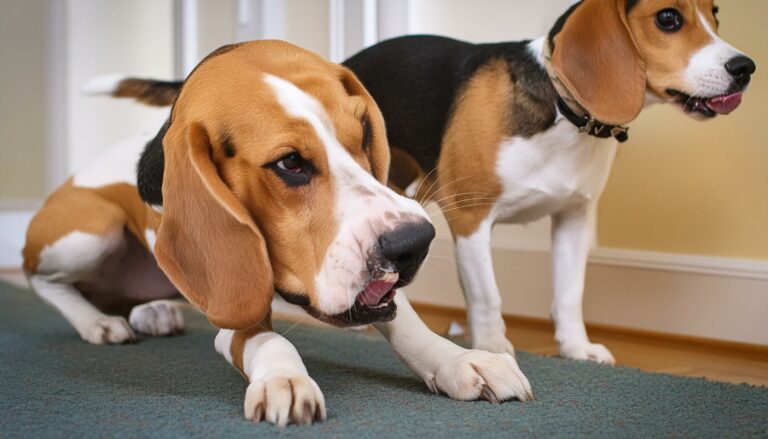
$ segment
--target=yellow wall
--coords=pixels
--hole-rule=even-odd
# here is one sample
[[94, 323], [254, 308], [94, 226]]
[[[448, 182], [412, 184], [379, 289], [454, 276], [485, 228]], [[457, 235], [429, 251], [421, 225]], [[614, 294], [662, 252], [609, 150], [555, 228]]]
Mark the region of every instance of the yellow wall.
[[599, 242], [601, 246], [668, 252], [768, 260], [768, 23], [768, 0], [719, 0], [721, 24], [720, 34], [729, 42], [752, 57], [759, 67], [741, 107], [731, 115], [707, 122], [696, 122], [669, 106], [658, 106], [647, 109], [631, 127], [631, 140], [620, 147], [608, 186], [600, 202], [599, 217]]

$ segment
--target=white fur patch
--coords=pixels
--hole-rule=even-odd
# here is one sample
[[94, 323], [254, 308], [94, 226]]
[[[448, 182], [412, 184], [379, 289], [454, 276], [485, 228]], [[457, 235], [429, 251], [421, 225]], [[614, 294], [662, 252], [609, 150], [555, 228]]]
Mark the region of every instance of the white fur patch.
[[149, 248], [150, 252], [154, 253], [154, 248], [156, 240], [156, 234], [154, 230], [150, 229], [146, 229], [145, 232], [145, 239]]
[[[316, 276], [317, 308], [326, 314], [333, 315], [347, 310], [353, 303], [357, 295], [365, 286], [369, 280], [366, 263], [367, 253], [370, 247], [375, 244], [380, 234], [395, 227], [397, 219], [405, 213], [428, 218], [421, 206], [414, 201], [398, 195], [378, 181], [358, 164], [336, 138], [333, 124], [320, 102], [286, 80], [267, 74], [265, 81], [273, 88], [279, 102], [289, 115], [306, 120], [314, 129], [325, 148], [335, 184], [334, 210], [339, 231], [328, 250], [320, 273]], [[386, 217], [385, 213], [395, 213], [392, 219]]]
[[78, 231], [74, 231], [62, 237], [52, 244], [45, 247], [40, 253], [37, 273], [46, 276], [47, 280], [65, 281], [70, 278], [77, 279], [79, 274], [93, 272], [104, 256], [110, 253], [122, 240], [122, 232], [104, 236]]
[[145, 133], [124, 140], [111, 147], [95, 159], [85, 168], [74, 175], [74, 185], [79, 187], [96, 188], [118, 183], [125, 183], [137, 186], [137, 166], [141, 155], [147, 143], [154, 138], [154, 134]]
[[712, 39], [711, 43], [703, 47], [692, 56], [685, 71], [684, 77], [688, 87], [684, 92], [689, 95], [706, 97], [722, 95], [728, 92], [733, 82], [733, 77], [725, 68], [725, 64], [733, 58], [743, 54], [718, 36], [699, 10], [697, 17]]

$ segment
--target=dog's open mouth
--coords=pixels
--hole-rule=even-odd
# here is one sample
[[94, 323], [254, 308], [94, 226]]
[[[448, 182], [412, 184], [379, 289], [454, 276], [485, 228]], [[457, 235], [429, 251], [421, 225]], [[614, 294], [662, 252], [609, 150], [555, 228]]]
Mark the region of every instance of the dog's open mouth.
[[726, 115], [734, 111], [741, 104], [743, 95], [741, 91], [719, 96], [705, 98], [703, 97], [695, 97], [673, 89], [668, 89], [667, 94], [675, 98], [677, 103], [682, 106], [685, 112], [698, 114], [710, 118], [720, 115]]
[[378, 322], [390, 321], [396, 317], [396, 305], [394, 301], [396, 290], [399, 285], [399, 274], [395, 272], [383, 272], [375, 275], [357, 296], [352, 307], [345, 311], [335, 315], [326, 320], [330, 323], [343, 326], [350, 325], [363, 325]]
[[376, 279], [372, 279], [357, 297], [356, 302], [363, 306], [374, 310], [386, 308], [392, 304], [395, 294], [395, 286], [399, 278], [398, 273], [394, 272], [383, 273], [383, 276]]
[[311, 306], [308, 298], [303, 295], [278, 290], [279, 294], [288, 302], [303, 307], [309, 314], [322, 321], [338, 326], [349, 326], [364, 325], [379, 322], [390, 321], [395, 318], [397, 306], [394, 302], [396, 289], [407, 283], [399, 277], [399, 273], [377, 269], [372, 275], [366, 286], [358, 293], [352, 306], [343, 312], [333, 315], [323, 313]]

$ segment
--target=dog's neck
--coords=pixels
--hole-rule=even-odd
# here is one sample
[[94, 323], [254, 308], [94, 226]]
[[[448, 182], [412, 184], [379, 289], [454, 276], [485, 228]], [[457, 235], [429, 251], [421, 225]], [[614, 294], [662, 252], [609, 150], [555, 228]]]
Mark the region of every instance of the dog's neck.
[[543, 39], [541, 46], [541, 60], [558, 95], [556, 103], [558, 110], [562, 115], [565, 118], [578, 128], [580, 132], [599, 138], [613, 138], [622, 143], [628, 140], [628, 127], [604, 123], [594, 118], [584, 106], [578, 102], [559, 77], [554, 71], [551, 65], [551, 46], [548, 39]]

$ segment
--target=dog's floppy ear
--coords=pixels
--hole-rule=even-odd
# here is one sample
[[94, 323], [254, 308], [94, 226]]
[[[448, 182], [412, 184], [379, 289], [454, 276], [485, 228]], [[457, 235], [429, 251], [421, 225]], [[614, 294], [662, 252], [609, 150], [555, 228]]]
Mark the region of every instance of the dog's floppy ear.
[[361, 97], [366, 103], [367, 111], [367, 117], [370, 130], [371, 142], [370, 150], [372, 165], [372, 174], [376, 179], [385, 184], [387, 182], [390, 164], [390, 154], [384, 120], [383, 116], [374, 99], [352, 71], [342, 65], [337, 66], [339, 73], [339, 77], [342, 84], [348, 95]]
[[254, 326], [263, 320], [270, 308], [273, 294], [273, 276], [263, 236], [247, 210], [221, 179], [211, 157], [211, 144], [206, 129], [195, 123], [185, 126], [172, 124], [164, 141], [165, 167], [162, 189], [164, 202], [162, 218], [154, 250], [159, 265], [181, 293], [204, 312], [212, 323], [220, 328], [241, 329]]
[[595, 118], [604, 123], [622, 125], [630, 122], [639, 114], [645, 102], [646, 84], [645, 65], [636, 47], [627, 22], [624, 0], [585, 0], [573, 10], [554, 40], [551, 66], [555, 73], [579, 103]]

